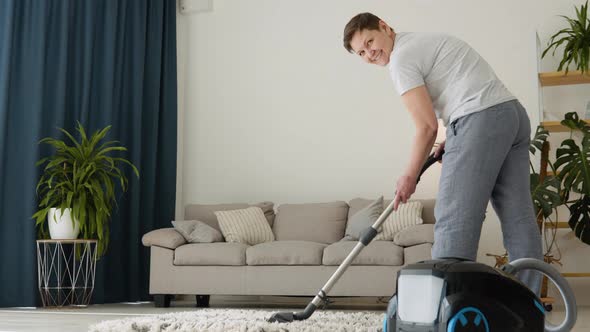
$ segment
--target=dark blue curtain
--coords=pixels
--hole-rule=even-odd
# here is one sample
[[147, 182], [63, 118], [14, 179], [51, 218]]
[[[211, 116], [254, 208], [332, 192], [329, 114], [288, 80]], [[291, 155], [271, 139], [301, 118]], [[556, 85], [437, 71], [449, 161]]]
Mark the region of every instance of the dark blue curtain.
[[90, 132], [112, 124], [108, 139], [117, 140], [128, 149], [126, 156], [141, 170], [138, 180], [128, 168], [129, 191], [118, 194], [118, 207], [113, 211], [109, 250], [97, 266], [93, 303], [148, 300], [149, 251], [141, 246], [141, 236], [147, 231], [168, 225], [174, 214], [176, 184], [177, 114], [176, 55], [176, 8], [173, 0], [0, 0], [0, 282], [0, 307], [17, 306], [35, 306], [40, 304], [37, 285], [36, 232], [32, 218], [38, 202], [34, 189], [41, 173], [34, 163], [51, 152], [50, 148], [37, 144], [41, 138], [49, 136], [62, 138], [56, 127], [62, 127], [74, 133], [77, 120]]

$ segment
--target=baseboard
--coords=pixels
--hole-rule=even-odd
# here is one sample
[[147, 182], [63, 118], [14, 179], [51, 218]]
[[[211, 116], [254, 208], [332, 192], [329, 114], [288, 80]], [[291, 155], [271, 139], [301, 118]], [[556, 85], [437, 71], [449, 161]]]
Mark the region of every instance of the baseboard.
[[[281, 307], [285, 306], [298, 307], [305, 307], [313, 298], [313, 296], [276, 296], [262, 295], [258, 296], [254, 295], [211, 295], [210, 302], [210, 307]], [[390, 297], [330, 297], [330, 308], [380, 310], [386, 307]], [[174, 300], [178, 302], [189, 303], [195, 303], [195, 295], [176, 295]]]

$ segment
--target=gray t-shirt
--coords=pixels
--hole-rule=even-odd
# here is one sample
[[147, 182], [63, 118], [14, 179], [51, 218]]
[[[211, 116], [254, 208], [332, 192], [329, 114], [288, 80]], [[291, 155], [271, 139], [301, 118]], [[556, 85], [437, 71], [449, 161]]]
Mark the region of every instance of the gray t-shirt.
[[503, 102], [516, 99], [498, 78], [487, 62], [473, 49], [466, 43], [454, 37], [442, 34], [431, 33], [399, 32], [396, 36], [388, 68], [396, 90], [402, 95], [409, 90], [420, 86], [425, 85], [430, 95], [437, 118], [442, 119], [445, 126], [462, 116], [480, 111]]

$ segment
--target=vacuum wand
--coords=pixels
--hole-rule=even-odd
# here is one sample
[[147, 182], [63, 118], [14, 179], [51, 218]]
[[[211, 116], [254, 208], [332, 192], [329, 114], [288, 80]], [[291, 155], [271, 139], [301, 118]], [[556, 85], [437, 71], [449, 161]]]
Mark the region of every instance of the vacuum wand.
[[[327, 295], [334, 285], [339, 279], [344, 272], [365, 246], [369, 244], [377, 234], [380, 226], [391, 213], [394, 207], [394, 201], [392, 201], [378, 218], [373, 225], [369, 227], [361, 233], [359, 241], [349, 254], [315, 297], [307, 306], [303, 312], [282, 312], [276, 313], [269, 318], [267, 322], [281, 322], [279, 323], [291, 322], [295, 320], [304, 320], [310, 317], [322, 302], [327, 302]], [[436, 162], [441, 160], [444, 153], [444, 149], [439, 155], [435, 157], [435, 153], [430, 154], [424, 164], [417, 179], [417, 183], [419, 182], [422, 174], [432, 165]]]

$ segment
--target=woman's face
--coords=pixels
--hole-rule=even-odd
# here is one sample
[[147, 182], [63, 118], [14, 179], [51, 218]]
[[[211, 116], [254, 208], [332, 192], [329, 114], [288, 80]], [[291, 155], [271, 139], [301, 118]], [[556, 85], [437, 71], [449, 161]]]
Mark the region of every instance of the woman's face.
[[357, 55], [361, 56], [365, 62], [381, 66], [385, 66], [389, 63], [394, 41], [394, 34], [391, 28], [382, 21], [380, 21], [378, 30], [370, 30], [366, 29], [356, 32], [353, 36], [350, 43], [351, 47]]

